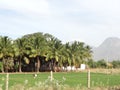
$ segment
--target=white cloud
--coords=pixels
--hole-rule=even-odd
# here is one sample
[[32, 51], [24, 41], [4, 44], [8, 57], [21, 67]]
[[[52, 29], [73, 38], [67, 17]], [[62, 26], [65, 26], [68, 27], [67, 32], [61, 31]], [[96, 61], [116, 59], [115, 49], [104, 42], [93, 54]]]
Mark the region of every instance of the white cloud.
[[45, 15], [49, 14], [49, 6], [47, 1], [45, 0], [0, 0], [0, 8], [5, 9], [13, 10], [23, 13], [32, 14], [36, 14]]
[[[80, 1], [82, 0], [77, 0], [77, 3], [79, 3], [81, 8], [83, 8], [91, 12], [99, 12], [100, 13], [104, 11], [112, 12], [118, 12], [119, 11], [120, 13], [119, 9], [120, 7], [119, 3], [120, 5], [120, 1], [118, 0], [88, 0]], [[108, 12], [104, 12], [106, 13]]]

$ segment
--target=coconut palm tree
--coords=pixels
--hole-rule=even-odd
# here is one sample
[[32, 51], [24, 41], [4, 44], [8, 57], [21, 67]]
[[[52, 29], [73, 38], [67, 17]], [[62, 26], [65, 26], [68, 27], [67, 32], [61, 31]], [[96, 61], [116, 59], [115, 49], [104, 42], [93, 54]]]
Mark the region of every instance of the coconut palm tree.
[[68, 43], [70, 42], [66, 43], [65, 48], [66, 46], [66, 52], [68, 53], [67, 58], [69, 59], [67, 59], [69, 64], [71, 67], [74, 66], [77, 52], [77, 47], [76, 42], [72, 43]]
[[36, 58], [37, 60], [37, 70], [35, 71], [39, 72], [41, 64], [40, 58], [46, 55], [47, 48], [46, 41], [43, 35], [39, 34], [41, 35], [34, 37], [32, 41], [31, 42], [31, 52], [30, 57]]
[[76, 56], [76, 63], [75, 63], [78, 68], [80, 65], [84, 60], [84, 55], [83, 55], [85, 51], [85, 47], [84, 49], [85, 44], [82, 42], [77, 42], [76, 48], [77, 46], [76, 54], [77, 58]]
[[49, 45], [49, 49], [46, 56], [46, 60], [51, 60], [51, 64], [50, 67], [52, 71], [54, 71], [55, 65], [55, 63], [60, 61], [61, 51], [61, 50], [63, 46], [60, 40], [54, 37], [50, 37], [52, 38], [49, 38], [48, 45]]
[[85, 53], [86, 51], [85, 55], [87, 59], [91, 59], [92, 55], [92, 51], [90, 46], [86, 45], [85, 48]]
[[71, 67], [74, 66], [79, 66], [80, 64], [81, 63], [85, 61], [85, 60], [90, 58], [91, 56], [91, 48], [87, 45], [86, 47], [85, 44], [82, 42], [74, 41], [73, 43], [69, 43], [69, 42], [65, 44], [65, 46], [66, 50], [64, 50], [68, 53], [66, 54], [67, 60], [68, 62]]
[[[12, 40], [6, 36], [2, 37], [0, 39], [0, 57], [2, 60], [2, 71], [3, 73], [5, 68], [7, 69], [6, 72], [7, 70], [8, 72], [8, 67], [5, 67], [5, 63], [6, 64], [5, 60], [7, 59], [7, 61], [9, 57], [13, 57], [13, 53]], [[7, 66], [8, 66], [8, 65], [7, 64]]]
[[26, 52], [25, 53], [26, 49], [26, 45], [27, 43], [25, 39], [23, 38], [19, 39], [18, 39], [14, 41], [14, 45], [15, 57], [17, 57], [19, 63], [17, 64], [19, 64], [18, 68], [19, 72], [22, 72], [21, 67], [22, 69], [22, 60], [23, 60], [25, 56], [24, 56]]

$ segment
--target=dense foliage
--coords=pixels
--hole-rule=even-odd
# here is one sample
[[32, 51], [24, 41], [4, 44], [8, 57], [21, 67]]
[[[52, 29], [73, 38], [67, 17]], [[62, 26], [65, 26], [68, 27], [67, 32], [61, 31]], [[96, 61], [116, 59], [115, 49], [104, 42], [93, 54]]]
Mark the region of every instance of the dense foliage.
[[63, 44], [59, 39], [55, 37], [50, 34], [45, 34], [38, 32], [40, 33], [37, 33], [29, 34], [15, 40], [10, 39], [9, 37], [3, 36], [0, 37], [0, 70], [3, 72], [13, 71], [15, 72], [20, 71], [18, 72], [27, 71], [37, 71], [37, 72], [41, 71], [54, 70], [52, 71], [58, 70], [63, 66], [74, 66], [79, 67], [81, 63], [84, 63], [90, 59], [91, 59], [92, 54], [91, 48], [87, 45], [84, 44], [86, 43], [75, 41], [70, 43], [70, 42], [65, 43], [67, 44]]

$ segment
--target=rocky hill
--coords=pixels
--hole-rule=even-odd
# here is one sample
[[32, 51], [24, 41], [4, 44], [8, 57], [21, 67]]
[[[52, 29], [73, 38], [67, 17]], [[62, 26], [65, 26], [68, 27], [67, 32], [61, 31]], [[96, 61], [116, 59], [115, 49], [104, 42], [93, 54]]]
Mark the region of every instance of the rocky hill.
[[93, 56], [94, 60], [99, 60], [103, 59], [111, 61], [114, 60], [120, 60], [120, 39], [115, 37], [110, 37], [112, 38], [108, 38], [98, 47], [93, 49]]

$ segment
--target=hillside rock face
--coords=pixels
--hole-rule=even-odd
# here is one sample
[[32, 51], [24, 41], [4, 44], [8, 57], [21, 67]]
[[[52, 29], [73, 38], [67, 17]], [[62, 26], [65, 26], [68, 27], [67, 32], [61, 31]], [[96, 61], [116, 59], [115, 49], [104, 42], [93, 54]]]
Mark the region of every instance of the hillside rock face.
[[112, 37], [107, 39], [98, 47], [93, 49], [93, 56], [94, 60], [99, 60], [103, 59], [111, 61], [116, 60], [120, 60], [120, 39], [115, 37]]

